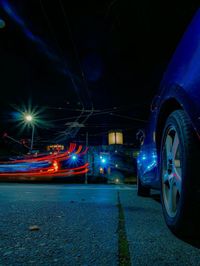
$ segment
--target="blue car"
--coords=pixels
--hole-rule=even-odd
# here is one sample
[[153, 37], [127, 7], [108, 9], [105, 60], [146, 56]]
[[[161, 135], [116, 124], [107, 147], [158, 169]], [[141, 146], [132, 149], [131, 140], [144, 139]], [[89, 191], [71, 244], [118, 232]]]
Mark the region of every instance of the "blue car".
[[174, 54], [162, 79], [158, 93], [154, 98], [151, 107], [151, 113], [148, 125], [143, 133], [139, 133], [141, 144], [140, 152], [137, 158], [138, 192], [139, 196], [149, 196], [151, 188], [160, 190], [163, 212], [166, 223], [173, 232], [179, 236], [197, 234], [197, 231], [200, 227], [200, 195], [200, 158], [200, 9], [198, 9], [174, 53]]

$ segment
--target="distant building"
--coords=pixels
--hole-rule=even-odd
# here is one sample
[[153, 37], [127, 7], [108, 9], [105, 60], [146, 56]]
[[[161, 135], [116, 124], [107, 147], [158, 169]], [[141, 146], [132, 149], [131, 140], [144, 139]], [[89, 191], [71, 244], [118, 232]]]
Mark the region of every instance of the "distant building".
[[64, 145], [56, 144], [52, 144], [47, 146], [47, 151], [51, 152], [52, 150], [52, 152], [55, 151], [59, 152], [60, 151], [64, 150], [65, 146], [64, 148]]
[[89, 171], [88, 176], [107, 178], [108, 182], [113, 183], [123, 183], [126, 177], [132, 175], [136, 175], [136, 160], [135, 155], [137, 154], [137, 150], [131, 145], [123, 145], [123, 135], [122, 131], [116, 130], [113, 131], [109, 131], [108, 136], [108, 145], [90, 146], [88, 152]]
[[123, 144], [123, 134], [121, 130], [111, 130], [110, 132], [109, 130], [108, 137], [108, 144], [111, 145], [115, 144], [120, 145], [118, 144]]

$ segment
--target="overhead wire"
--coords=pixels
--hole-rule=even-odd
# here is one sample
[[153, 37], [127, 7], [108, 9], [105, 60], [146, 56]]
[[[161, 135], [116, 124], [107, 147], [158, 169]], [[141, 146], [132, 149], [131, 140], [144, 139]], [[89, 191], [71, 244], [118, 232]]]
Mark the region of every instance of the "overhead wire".
[[74, 40], [72, 37], [72, 32], [68, 19], [66, 12], [64, 8], [62, 0], [59, 0], [59, 3], [63, 14], [65, 19], [65, 24], [69, 33], [69, 38], [70, 36], [71, 41], [75, 56], [79, 66], [81, 73], [82, 79], [84, 83], [86, 91], [87, 91], [87, 95], [91, 103], [91, 112], [94, 108], [93, 103], [90, 92], [88, 86], [87, 80], [86, 79], [85, 74], [82, 68], [81, 61], [80, 63], [79, 57]]
[[[110, 111], [106, 112], [101, 112], [100, 110], [99, 114], [94, 108], [90, 92], [88, 86], [84, 71], [83, 71], [82, 67], [74, 41], [72, 37], [72, 33], [64, 6], [62, 0], [59, 0], [59, 4], [60, 6], [65, 19], [65, 24], [67, 28], [68, 33], [71, 40], [72, 45], [76, 59], [78, 63], [80, 69], [81, 75], [85, 88], [86, 92], [91, 104], [91, 110], [87, 110], [88, 114], [87, 115], [83, 114], [87, 111], [85, 109], [85, 105], [78, 92], [78, 96], [83, 108], [81, 109], [83, 110], [77, 109], [71, 109], [71, 111], [80, 111], [80, 113], [78, 116], [62, 118], [60, 119], [53, 120], [50, 122], [56, 122], [63, 121], [71, 119], [75, 119], [74, 123], [75, 122], [77, 122], [82, 118], [84, 118], [81, 124], [83, 124], [88, 120], [91, 115], [99, 115], [108, 114], [116, 116], [123, 118], [129, 119], [140, 122], [146, 122], [146, 120], [125, 116], [123, 115], [110, 113]], [[50, 29], [56, 41], [57, 45], [60, 49], [63, 54], [62, 48], [59, 45], [57, 39], [53, 30], [46, 11], [42, 2], [42, 0], [40, 0], [40, 2], [42, 9], [44, 13]], [[71, 81], [77, 93], [78, 91], [78, 87], [77, 89], [76, 83], [72, 75], [71, 76]], [[111, 6], [117, 1], [112, 1], [110, 5]], [[75, 131], [77, 132], [80, 128], [77, 127]], [[66, 129], [65, 134], [69, 133]], [[67, 62], [65, 62], [67, 66], [68, 69], [68, 67]], [[124, 107], [127, 109], [127, 106]], [[69, 107], [68, 110], [70, 110]], [[71, 130], [71, 128], [68, 129]]]
[[119, 117], [129, 119], [135, 121], [146, 123], [149, 121], [141, 119], [128, 116], [116, 114], [110, 113], [110, 115]]
[[[49, 20], [49, 18], [44, 6], [42, 2], [42, 0], [39, 0], [42, 11], [47, 23], [48, 27], [55, 42], [57, 47], [59, 50], [62, 56], [64, 57], [64, 53], [63, 50], [60, 45], [58, 41], [55, 33], [53, 29]], [[73, 86], [80, 102], [81, 102], [82, 106], [84, 106], [82, 102], [82, 100], [78, 92], [78, 87], [77, 89], [76, 83], [74, 79], [74, 77], [71, 72], [70, 70], [69, 72], [68, 72]], [[63, 61], [67, 69], [69, 69], [69, 66], [66, 60]]]
[[[88, 84], [86, 79], [85, 74], [82, 68], [81, 61], [80, 63], [79, 57], [74, 40], [72, 36], [72, 32], [71, 29], [66, 12], [64, 8], [62, 0], [59, 0], [59, 3], [63, 14], [65, 19], [65, 24], [69, 33], [69, 35], [71, 39], [71, 41], [75, 56], [79, 66], [81, 73], [82, 79], [85, 87], [86, 93], [87, 91], [87, 96], [91, 104], [91, 110], [85, 118], [81, 123], [84, 124], [89, 118], [93, 113], [94, 109], [93, 103], [90, 92], [89, 91]], [[80, 128], [77, 127], [74, 133], [77, 134]]]
[[[40, 5], [45, 18], [47, 22], [48, 27], [54, 40], [55, 41], [57, 46], [60, 51], [61, 55], [64, 55], [64, 53], [57, 40], [57, 38], [53, 29], [49, 20], [49, 18], [45, 9], [44, 4], [43, 6], [42, 0], [40, 0]], [[71, 71], [68, 71], [71, 81], [77, 95], [80, 102], [81, 102], [82, 108], [80, 115], [81, 115], [82, 111], [84, 108], [84, 106], [81, 98], [78, 92], [78, 90], [74, 77], [74, 75], [72, 75]], [[69, 65], [67, 63], [65, 59], [64, 61], [64, 65], [65, 65], [67, 69], [69, 69]]]
[[[54, 39], [62, 55], [63, 53], [64, 55], [63, 51], [58, 42], [54, 31], [52, 28], [50, 21], [44, 6], [42, 2], [42, 0], [40, 0], [40, 5], [44, 15], [47, 22], [48, 28], [49, 28]], [[82, 111], [81, 109], [79, 116], [76, 117], [76, 121], [78, 121], [81, 117], [84, 112], [85, 107], [84, 105], [84, 101], [83, 103], [82, 99], [79, 94], [78, 88], [74, 79], [73, 74], [72, 76], [71, 71], [69, 71], [69, 75], [73, 86], [80, 102], [81, 102], [82, 107]], [[64, 63], [67, 69], [69, 69], [69, 66], [65, 60]]]
[[[89, 98], [91, 105], [91, 110], [81, 123], [85, 123], [89, 118], [92, 114], [94, 109], [93, 104], [90, 93], [89, 92], [88, 85], [85, 76], [84, 72], [82, 69], [82, 68], [78, 55], [78, 53], [75, 46], [74, 41], [72, 37], [72, 33], [71, 30], [67, 17], [62, 1], [59, 1], [60, 6], [65, 19], [65, 24], [67, 27], [68, 32], [71, 40], [75, 56], [80, 68], [82, 79], [84, 83], [87, 93], [87, 95]], [[77, 122], [81, 119], [85, 109], [85, 104], [79, 94], [78, 95], [83, 107], [79, 116], [77, 116], [75, 121], [73, 122]], [[49, 27], [53, 33], [54, 37], [55, 35], [51, 27], [51, 25], [45, 9], [41, 1], [41, 0], [40, 1], [40, 3], [46, 18], [48, 22]], [[71, 76], [71, 79], [73, 84], [76, 89], [76, 93], [77, 91], [77, 87], [75, 82], [73, 78], [73, 76]], [[71, 128], [66, 129], [66, 130], [66, 134], [68, 134], [71, 132], [67, 132], [71, 130]], [[79, 129], [78, 128], [74, 134], [76, 134], [77, 133]]]

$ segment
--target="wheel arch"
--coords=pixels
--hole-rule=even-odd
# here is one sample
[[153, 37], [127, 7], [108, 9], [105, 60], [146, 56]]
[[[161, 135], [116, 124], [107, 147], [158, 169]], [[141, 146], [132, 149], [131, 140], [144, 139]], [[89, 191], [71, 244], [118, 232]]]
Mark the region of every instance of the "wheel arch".
[[160, 109], [157, 121], [156, 132], [156, 143], [157, 149], [159, 152], [160, 148], [162, 135], [162, 131], [168, 117], [173, 111], [177, 110], [181, 110], [183, 109], [181, 104], [174, 98], [170, 98], [163, 104], [162, 105], [161, 109]]

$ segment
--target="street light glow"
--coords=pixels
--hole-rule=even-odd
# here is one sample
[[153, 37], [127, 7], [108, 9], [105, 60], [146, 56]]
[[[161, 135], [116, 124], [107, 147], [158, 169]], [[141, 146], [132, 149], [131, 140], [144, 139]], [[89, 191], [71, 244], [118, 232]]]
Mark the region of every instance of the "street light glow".
[[103, 162], [101, 163], [106, 163], [106, 159], [104, 158], [103, 157], [101, 161]]
[[27, 122], [31, 122], [33, 119], [34, 118], [30, 115], [26, 115], [25, 118], [25, 119]]
[[32, 129], [30, 151], [32, 151], [33, 146], [34, 134], [35, 128], [39, 127], [42, 128], [46, 128], [51, 126], [51, 122], [44, 121], [40, 116], [42, 112], [43, 112], [45, 108], [43, 106], [42, 108], [37, 106], [32, 107], [31, 103], [29, 103], [27, 107], [25, 105], [21, 106], [22, 107], [16, 105], [12, 107], [18, 111], [16, 118], [18, 121], [18, 126], [20, 127], [19, 131], [20, 133], [26, 129], [27, 128]]
[[76, 160], [77, 158], [76, 154], [75, 156], [74, 154], [72, 157], [72, 160]]

